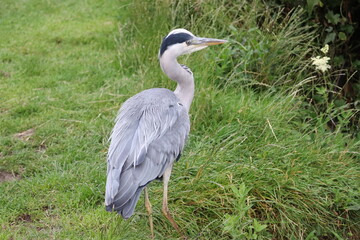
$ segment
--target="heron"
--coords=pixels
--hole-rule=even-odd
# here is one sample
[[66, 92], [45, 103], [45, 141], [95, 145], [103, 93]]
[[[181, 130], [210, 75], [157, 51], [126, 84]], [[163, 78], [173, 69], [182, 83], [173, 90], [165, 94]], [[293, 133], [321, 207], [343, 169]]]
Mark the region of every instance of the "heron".
[[186, 66], [178, 63], [177, 58], [182, 55], [202, 50], [208, 46], [226, 43], [227, 41], [222, 39], [206, 38], [197, 37], [186, 29], [174, 29], [162, 40], [158, 56], [162, 70], [169, 78], [177, 83], [175, 91], [164, 88], [154, 88], [143, 91], [131, 97], [123, 103], [115, 120], [115, 125], [109, 138], [110, 144], [107, 156], [107, 174], [105, 200], [106, 210], [110, 212], [115, 211], [126, 220], [133, 215], [135, 207], [143, 189], [145, 206], [149, 216], [149, 222], [152, 238], [154, 238], [154, 230], [152, 218], [152, 209], [148, 194], [147, 185], [154, 180], [163, 180], [163, 195], [162, 212], [179, 234], [186, 238], [172, 217], [168, 207], [168, 185], [173, 165], [180, 157], [190, 130], [189, 110], [193, 99], [195, 86], [193, 72]]

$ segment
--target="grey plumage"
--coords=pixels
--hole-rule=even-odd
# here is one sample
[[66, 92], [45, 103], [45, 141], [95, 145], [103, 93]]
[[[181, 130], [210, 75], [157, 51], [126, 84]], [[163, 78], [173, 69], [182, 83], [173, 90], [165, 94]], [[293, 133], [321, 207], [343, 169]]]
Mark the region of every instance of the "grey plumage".
[[162, 176], [166, 168], [172, 165], [183, 149], [190, 127], [189, 117], [187, 111], [173, 92], [167, 89], [161, 88], [157, 88], [144, 91], [130, 98], [123, 104], [115, 121], [116, 123], [110, 138], [111, 142], [108, 154], [108, 163], [106, 193], [105, 203], [109, 211], [114, 210], [121, 214], [124, 218], [130, 217], [133, 213], [136, 203], [143, 188], [150, 182]]
[[177, 86], [174, 92], [163, 88], [158, 88], [146, 90], [128, 99], [122, 106], [115, 121], [115, 125], [110, 138], [110, 145], [107, 160], [108, 165], [105, 201], [107, 211], [117, 211], [124, 219], [128, 218], [133, 214], [136, 204], [143, 189], [145, 193], [145, 207], [149, 215], [149, 222], [152, 238], [154, 238], [154, 231], [151, 206], [146, 185], [156, 179], [163, 178], [163, 201], [162, 212], [179, 234], [184, 236], [178, 225], [172, 217], [168, 205], [168, 184], [170, 179], [173, 163], [179, 159], [189, 133], [190, 125], [188, 113], [193, 99], [195, 87], [193, 74], [188, 67], [177, 62], [177, 57], [203, 49], [211, 45], [224, 44], [226, 40], [196, 37], [190, 32], [184, 29], [174, 29], [163, 40], [158, 53], [161, 69], [171, 79], [177, 82]]

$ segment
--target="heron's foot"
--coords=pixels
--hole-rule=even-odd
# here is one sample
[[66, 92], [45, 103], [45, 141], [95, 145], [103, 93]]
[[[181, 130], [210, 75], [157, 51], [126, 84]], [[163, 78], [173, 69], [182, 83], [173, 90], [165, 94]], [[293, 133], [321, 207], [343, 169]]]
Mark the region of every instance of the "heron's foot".
[[168, 208], [166, 204], [165, 206], [163, 206], [162, 212], [165, 217], [169, 220], [172, 225], [176, 230], [181, 237], [182, 239], [187, 240], [187, 238], [181, 230], [178, 225], [172, 217]]

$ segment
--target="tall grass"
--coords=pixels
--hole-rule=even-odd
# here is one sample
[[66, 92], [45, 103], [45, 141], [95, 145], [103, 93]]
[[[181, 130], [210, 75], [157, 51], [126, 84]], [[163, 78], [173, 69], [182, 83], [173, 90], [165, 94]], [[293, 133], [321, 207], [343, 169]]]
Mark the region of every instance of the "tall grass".
[[[316, 50], [312, 45], [316, 31], [306, 24], [302, 9], [294, 9], [284, 14], [281, 8], [271, 8], [259, 1], [210, 1], [202, 2], [176, 1], [158, 1], [151, 7], [147, 4], [135, 2], [130, 9], [137, 9], [130, 16], [127, 27], [136, 30], [130, 39], [140, 45], [147, 44], [145, 50], [134, 47], [131, 56], [119, 54], [128, 60], [134, 58], [135, 62], [127, 62], [133, 66], [139, 64], [142, 68], [138, 78], [146, 79], [148, 86], [175, 86], [159, 72], [156, 57], [159, 41], [155, 44], [149, 43], [148, 38], [156, 39], [173, 28], [184, 27], [201, 36], [227, 38], [231, 41], [228, 46], [205, 51], [181, 60], [191, 67], [195, 75], [197, 90], [191, 112], [192, 134], [183, 161], [176, 165], [171, 183], [170, 204], [175, 211], [175, 217], [192, 238], [209, 239], [233, 238], [238, 239], [286, 239], [351, 238], [359, 235], [355, 226], [359, 220], [358, 205], [358, 168], [356, 164], [359, 154], [357, 150], [359, 143], [339, 131], [331, 132], [326, 128], [327, 116], [315, 116], [310, 107], [299, 94], [317, 86], [309, 84], [314, 73], [309, 60]], [[160, 194], [159, 186], [153, 186], [152, 197]], [[120, 53], [126, 52], [122, 44]], [[161, 227], [166, 221], [159, 219]]]

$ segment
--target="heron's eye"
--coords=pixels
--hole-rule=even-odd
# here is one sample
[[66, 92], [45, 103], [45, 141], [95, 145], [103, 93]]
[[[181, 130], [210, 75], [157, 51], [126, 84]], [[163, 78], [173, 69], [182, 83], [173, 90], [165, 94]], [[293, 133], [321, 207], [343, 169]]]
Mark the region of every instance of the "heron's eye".
[[191, 41], [189, 40], [185, 42], [188, 46], [191, 44]]

